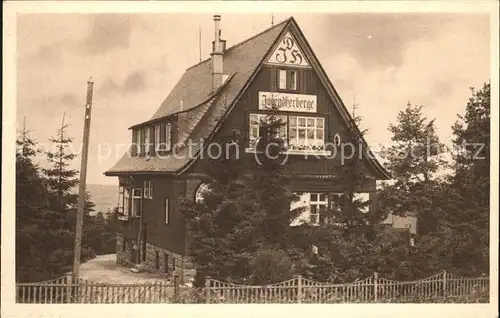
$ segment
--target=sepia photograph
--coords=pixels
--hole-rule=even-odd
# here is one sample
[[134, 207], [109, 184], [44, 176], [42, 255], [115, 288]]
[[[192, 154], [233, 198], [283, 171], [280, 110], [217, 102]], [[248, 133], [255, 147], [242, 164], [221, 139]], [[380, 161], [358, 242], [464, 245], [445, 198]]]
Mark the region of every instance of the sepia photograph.
[[44, 11], [15, 12], [10, 19], [10, 60], [3, 63], [15, 74], [3, 88], [10, 90], [13, 104], [4, 104], [3, 146], [2, 171], [2, 313], [7, 292], [14, 304], [492, 304], [497, 302], [497, 272], [498, 170], [498, 107], [490, 108], [498, 99], [498, 30], [492, 28], [499, 15], [488, 10], [440, 11], [336, 11], [334, 1], [329, 11], [308, 12], [306, 3], [293, 10], [225, 10], [214, 3], [202, 10], [118, 10], [84, 10], [84, 2], [72, 2], [76, 5], [58, 12]]

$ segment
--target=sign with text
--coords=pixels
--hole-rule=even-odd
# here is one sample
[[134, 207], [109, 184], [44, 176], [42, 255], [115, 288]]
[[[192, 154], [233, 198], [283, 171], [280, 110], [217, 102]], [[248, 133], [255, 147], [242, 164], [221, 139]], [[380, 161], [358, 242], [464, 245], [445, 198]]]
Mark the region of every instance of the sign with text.
[[288, 31], [285, 36], [281, 40], [278, 45], [268, 59], [267, 63], [282, 65], [291, 65], [296, 66], [309, 67], [309, 64], [305, 57], [302, 51], [297, 44], [297, 42], [293, 36]]
[[306, 112], [313, 113], [317, 112], [317, 99], [316, 95], [290, 94], [286, 93], [259, 92], [259, 109], [263, 110], [276, 109], [281, 111], [300, 112]]

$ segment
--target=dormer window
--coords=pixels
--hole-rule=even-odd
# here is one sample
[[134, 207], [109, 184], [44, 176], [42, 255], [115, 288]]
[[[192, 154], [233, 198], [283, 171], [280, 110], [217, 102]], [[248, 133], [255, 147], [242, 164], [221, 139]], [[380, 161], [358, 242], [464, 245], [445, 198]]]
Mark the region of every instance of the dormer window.
[[135, 130], [135, 142], [136, 154], [139, 156], [141, 156], [142, 152], [142, 129], [139, 128]]
[[292, 70], [278, 69], [278, 88], [281, 90], [297, 90], [297, 72], [296, 70]]
[[145, 143], [145, 156], [150, 155], [151, 151], [151, 142], [150, 129], [151, 128], [147, 127], [145, 129], [144, 127], [145, 139], [144, 137]]
[[172, 145], [171, 144], [172, 138], [172, 134], [171, 123], [167, 123], [165, 126], [165, 150], [167, 151], [171, 150]]

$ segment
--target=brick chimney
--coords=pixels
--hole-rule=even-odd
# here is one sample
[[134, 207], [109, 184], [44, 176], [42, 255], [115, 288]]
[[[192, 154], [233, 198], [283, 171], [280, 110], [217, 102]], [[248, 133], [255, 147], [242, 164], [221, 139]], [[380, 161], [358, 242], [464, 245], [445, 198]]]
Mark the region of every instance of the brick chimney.
[[221, 34], [220, 23], [221, 18], [220, 15], [214, 15], [214, 33], [215, 37], [212, 43], [211, 63], [212, 87], [212, 91], [214, 91], [222, 84], [223, 76], [223, 56], [225, 49], [226, 45], [226, 41], [220, 38]]

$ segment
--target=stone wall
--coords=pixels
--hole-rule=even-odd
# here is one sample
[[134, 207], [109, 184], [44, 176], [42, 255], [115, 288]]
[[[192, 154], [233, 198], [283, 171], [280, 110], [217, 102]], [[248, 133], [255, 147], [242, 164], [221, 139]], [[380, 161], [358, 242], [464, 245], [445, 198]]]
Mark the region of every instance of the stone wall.
[[151, 244], [147, 243], [146, 246], [146, 260], [145, 264], [148, 269], [152, 271], [164, 274], [171, 276], [175, 269], [180, 275], [181, 277], [181, 282], [184, 282], [190, 279], [192, 275], [193, 266], [189, 258], [173, 252], [167, 250]]
[[127, 266], [132, 265], [133, 265], [133, 261], [132, 261], [134, 253], [133, 246], [136, 242], [135, 240], [127, 239], [125, 239], [122, 235], [118, 234], [117, 233], [116, 246], [116, 259], [118, 264]]

